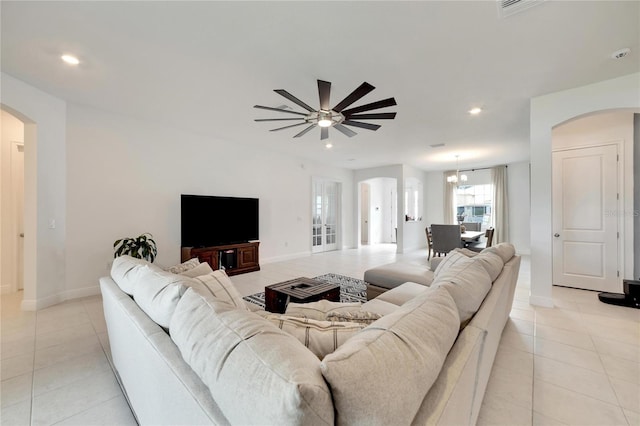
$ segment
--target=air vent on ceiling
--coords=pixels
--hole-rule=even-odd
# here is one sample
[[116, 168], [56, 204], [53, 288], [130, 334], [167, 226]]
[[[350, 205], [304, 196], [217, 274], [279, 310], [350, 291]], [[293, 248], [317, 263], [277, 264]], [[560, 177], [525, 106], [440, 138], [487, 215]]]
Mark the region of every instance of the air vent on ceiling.
[[547, 0], [497, 0], [498, 12], [499, 17], [504, 18], [523, 11], [532, 7], [538, 5], [542, 3]]

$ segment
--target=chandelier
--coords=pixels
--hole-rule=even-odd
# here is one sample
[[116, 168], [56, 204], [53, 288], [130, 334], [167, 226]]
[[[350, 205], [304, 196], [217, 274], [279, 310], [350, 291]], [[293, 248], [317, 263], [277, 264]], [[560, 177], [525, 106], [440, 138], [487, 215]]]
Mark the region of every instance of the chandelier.
[[448, 183], [457, 184], [460, 182], [466, 182], [468, 179], [467, 175], [463, 174], [461, 176], [459, 169], [459, 155], [455, 155], [456, 159], [456, 174], [447, 177], [447, 181]]

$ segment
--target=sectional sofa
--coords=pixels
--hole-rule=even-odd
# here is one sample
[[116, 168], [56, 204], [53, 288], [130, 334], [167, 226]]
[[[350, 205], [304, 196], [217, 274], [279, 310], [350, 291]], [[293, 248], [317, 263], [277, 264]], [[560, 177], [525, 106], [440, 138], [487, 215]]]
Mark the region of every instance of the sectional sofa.
[[520, 262], [511, 245], [505, 245], [471, 258], [461, 252], [451, 253], [437, 268], [430, 286], [407, 282], [360, 306], [318, 302], [313, 306], [317, 316], [299, 314], [311, 306], [294, 306], [284, 315], [268, 314], [244, 302], [223, 272], [210, 270], [176, 275], [136, 259], [124, 257], [115, 260], [111, 275], [100, 280], [114, 369], [139, 424], [340, 424], [474, 424], [477, 417], [500, 337], [511, 308]]

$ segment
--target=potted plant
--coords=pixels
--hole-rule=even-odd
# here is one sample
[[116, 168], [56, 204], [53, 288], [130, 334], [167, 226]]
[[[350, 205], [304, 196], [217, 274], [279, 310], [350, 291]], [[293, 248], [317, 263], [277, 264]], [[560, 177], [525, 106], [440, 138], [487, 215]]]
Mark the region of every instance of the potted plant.
[[152, 235], [149, 233], [144, 233], [135, 238], [127, 238], [119, 239], [114, 242], [114, 258], [120, 256], [125, 255], [153, 262], [157, 254], [157, 247]]

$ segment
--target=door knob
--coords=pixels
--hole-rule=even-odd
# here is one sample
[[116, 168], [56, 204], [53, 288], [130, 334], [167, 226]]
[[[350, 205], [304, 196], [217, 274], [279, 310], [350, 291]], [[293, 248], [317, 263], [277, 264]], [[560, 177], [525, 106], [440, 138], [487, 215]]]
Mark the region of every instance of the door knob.
[[555, 233], [554, 236], [555, 237], [557, 238], [561, 236], [560, 235], [559, 233]]

